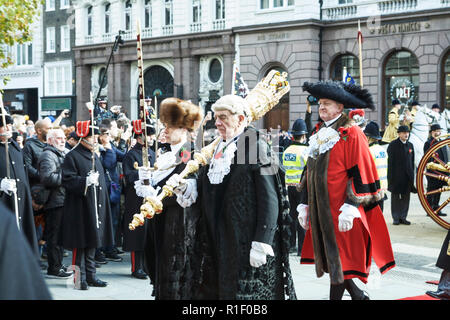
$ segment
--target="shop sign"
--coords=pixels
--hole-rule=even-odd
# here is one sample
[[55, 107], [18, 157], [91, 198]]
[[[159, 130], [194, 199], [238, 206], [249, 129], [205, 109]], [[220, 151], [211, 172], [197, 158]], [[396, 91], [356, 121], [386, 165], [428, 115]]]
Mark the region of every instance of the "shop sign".
[[399, 79], [394, 81], [391, 86], [390, 91], [391, 101], [395, 99], [398, 99], [403, 105], [407, 105], [412, 102], [415, 98], [415, 88], [414, 84], [408, 79], [404, 78], [403, 79]]

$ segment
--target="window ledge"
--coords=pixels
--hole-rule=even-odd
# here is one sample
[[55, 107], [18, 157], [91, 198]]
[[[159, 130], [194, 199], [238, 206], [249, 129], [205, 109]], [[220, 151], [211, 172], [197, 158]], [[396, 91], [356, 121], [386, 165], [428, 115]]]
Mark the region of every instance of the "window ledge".
[[257, 14], [261, 14], [276, 13], [280, 12], [293, 11], [295, 8], [295, 6], [291, 5], [292, 6], [284, 7], [274, 8], [260, 9], [256, 9], [258, 10], [254, 13]]

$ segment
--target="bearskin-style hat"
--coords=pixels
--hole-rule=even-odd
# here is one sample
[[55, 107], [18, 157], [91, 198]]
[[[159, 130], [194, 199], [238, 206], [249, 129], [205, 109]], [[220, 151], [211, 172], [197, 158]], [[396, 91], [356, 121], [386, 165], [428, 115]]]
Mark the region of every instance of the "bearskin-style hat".
[[173, 97], [171, 98], [167, 98], [162, 101], [160, 107], [160, 121], [167, 126], [172, 127], [184, 128], [190, 131], [196, 130], [201, 123], [203, 118], [203, 110], [198, 106], [194, 104], [189, 101], [182, 100], [178, 98]]
[[368, 90], [360, 87], [359, 85], [346, 83], [339, 81], [334, 81], [328, 80], [326, 81], [320, 81], [315, 83], [305, 82], [302, 87], [304, 92], [305, 90], [318, 99], [324, 98], [326, 99], [330, 99], [343, 104], [347, 108], [367, 108], [371, 110], [375, 110], [375, 106], [373, 101], [372, 96]]

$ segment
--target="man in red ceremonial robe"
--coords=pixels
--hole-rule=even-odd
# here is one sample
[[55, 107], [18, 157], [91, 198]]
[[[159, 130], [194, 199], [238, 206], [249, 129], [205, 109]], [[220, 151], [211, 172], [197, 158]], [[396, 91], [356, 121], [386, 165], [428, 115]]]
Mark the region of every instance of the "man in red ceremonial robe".
[[353, 300], [370, 298], [351, 280], [356, 277], [366, 284], [373, 257], [382, 275], [395, 266], [388, 230], [381, 210], [378, 203], [383, 197], [376, 166], [372, 157], [364, 134], [360, 127], [343, 113], [343, 108], [375, 108], [370, 93], [357, 85], [352, 85], [334, 81], [321, 81], [314, 84], [306, 82], [302, 88], [319, 99], [319, 115], [323, 122], [319, 123], [309, 141], [307, 166], [298, 189], [301, 193], [302, 200], [297, 208], [299, 215], [299, 221], [303, 228], [307, 229], [301, 256], [301, 263], [310, 264], [315, 263], [317, 276], [321, 277], [325, 273], [329, 273], [331, 282], [330, 293], [330, 300], [341, 300], [345, 289], [349, 292]]

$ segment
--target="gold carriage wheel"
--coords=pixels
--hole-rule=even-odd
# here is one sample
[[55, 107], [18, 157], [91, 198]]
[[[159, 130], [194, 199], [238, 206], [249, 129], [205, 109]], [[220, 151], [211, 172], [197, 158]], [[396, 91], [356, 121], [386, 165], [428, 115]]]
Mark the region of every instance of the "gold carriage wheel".
[[444, 172], [450, 172], [450, 168], [438, 158], [434, 156], [435, 152], [442, 147], [450, 144], [450, 137], [446, 134], [447, 138], [439, 142], [431, 147], [424, 155], [419, 163], [416, 179], [416, 183], [419, 199], [423, 207], [433, 220], [441, 226], [446, 229], [450, 229], [450, 223], [442, 219], [437, 213], [450, 203], [450, 195], [446, 200], [441, 203], [439, 208], [436, 211], [432, 209], [426, 197], [428, 193], [429, 194], [440, 192], [442, 196], [444, 191], [450, 191], [450, 185], [440, 188], [429, 193], [425, 190], [423, 183], [424, 177], [428, 176], [436, 178], [445, 181], [450, 178], [450, 174], [447, 179], [446, 175], [442, 175], [434, 173], [427, 172], [427, 164], [431, 157], [438, 161], [436, 168], [440, 166]]

